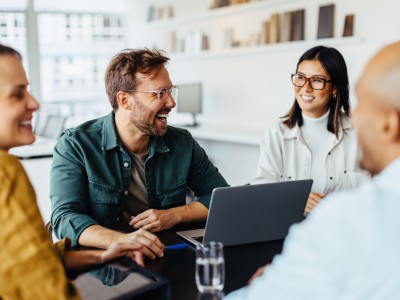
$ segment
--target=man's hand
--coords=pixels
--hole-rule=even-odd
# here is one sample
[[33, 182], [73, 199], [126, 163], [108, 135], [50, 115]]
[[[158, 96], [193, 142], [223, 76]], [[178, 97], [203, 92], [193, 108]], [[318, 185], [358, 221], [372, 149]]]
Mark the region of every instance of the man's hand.
[[105, 263], [119, 257], [124, 256], [129, 258], [136, 262], [139, 266], [144, 266], [143, 255], [144, 254], [140, 251], [143, 247], [143, 245], [139, 243], [115, 243], [110, 245], [110, 247], [101, 254], [101, 263]]
[[144, 266], [143, 255], [141, 251], [143, 247], [140, 243], [132, 242], [127, 243], [115, 243], [111, 244], [109, 248], [105, 250], [67, 250], [64, 257], [66, 269], [70, 271], [84, 271], [92, 267], [106, 263], [112, 260], [122, 256], [128, 257], [134, 261], [139, 265]]
[[130, 226], [137, 228], [141, 228], [153, 232], [157, 232], [169, 229], [179, 223], [180, 221], [179, 217], [175, 214], [173, 209], [162, 210], [150, 209], [134, 217], [131, 217]]
[[141, 253], [150, 258], [154, 259], [157, 257], [163, 257], [163, 253], [165, 246], [158, 238], [158, 237], [151, 233], [142, 229], [137, 230], [137, 231], [120, 235], [116, 241], [119, 243], [132, 243], [136, 245], [138, 243], [142, 245], [140, 249]]
[[311, 192], [308, 199], [306, 206], [305, 212], [308, 213], [312, 212], [310, 211], [328, 194], [320, 194]]

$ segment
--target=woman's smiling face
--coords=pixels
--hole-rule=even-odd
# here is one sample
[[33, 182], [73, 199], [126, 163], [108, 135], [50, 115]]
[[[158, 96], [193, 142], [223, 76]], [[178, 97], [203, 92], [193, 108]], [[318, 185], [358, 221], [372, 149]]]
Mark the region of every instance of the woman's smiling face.
[[[328, 109], [328, 104], [334, 91], [331, 83], [327, 82], [325, 86], [322, 90], [316, 90], [312, 88], [308, 80], [303, 87], [298, 87], [294, 86], [294, 90], [296, 99], [303, 113], [309, 117], [316, 118], [320, 117], [326, 113]], [[307, 78], [314, 77], [322, 78], [328, 81], [331, 80], [330, 76], [322, 65], [318, 60], [305, 60], [300, 63], [298, 67], [297, 74], [307, 77]]]
[[21, 62], [15, 55], [9, 54], [0, 55], [0, 149], [8, 151], [12, 147], [30, 144], [34, 142], [35, 137], [32, 131], [32, 120], [33, 114], [39, 107], [38, 103], [27, 90], [28, 86], [28, 81]]

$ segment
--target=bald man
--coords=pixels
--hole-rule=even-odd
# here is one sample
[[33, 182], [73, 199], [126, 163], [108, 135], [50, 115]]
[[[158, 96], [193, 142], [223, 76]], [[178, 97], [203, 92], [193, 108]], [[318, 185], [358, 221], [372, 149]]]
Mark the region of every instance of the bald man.
[[358, 103], [354, 113], [354, 120], [359, 133], [359, 138], [363, 151], [361, 166], [372, 173], [377, 174], [372, 181], [355, 190], [337, 193], [327, 198], [303, 223], [293, 226], [285, 242], [282, 254], [276, 257], [271, 266], [257, 272], [257, 276], [250, 285], [227, 296], [226, 299], [308, 299], [353, 299], [371, 300], [376, 299], [400, 299], [400, 114], [400, 41], [386, 47], [373, 57], [366, 67], [356, 87]]

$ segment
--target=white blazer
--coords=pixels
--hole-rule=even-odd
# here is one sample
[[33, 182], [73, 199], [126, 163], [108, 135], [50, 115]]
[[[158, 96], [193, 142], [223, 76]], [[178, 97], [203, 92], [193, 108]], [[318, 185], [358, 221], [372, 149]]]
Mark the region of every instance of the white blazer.
[[[257, 176], [251, 180], [251, 184], [255, 184], [291, 180], [310, 179], [312, 158], [311, 152], [305, 143], [301, 133], [300, 127], [297, 125], [291, 129], [279, 121], [266, 131], [261, 142], [259, 163], [257, 169]], [[357, 140], [356, 132], [350, 119], [342, 114], [342, 119], [343, 127], [339, 129], [338, 138], [335, 138], [331, 147], [326, 156], [325, 164], [326, 174], [326, 182], [324, 193], [328, 193], [333, 191], [357, 186], [363, 182], [370, 179], [369, 173], [362, 171], [358, 164], [361, 152]]]

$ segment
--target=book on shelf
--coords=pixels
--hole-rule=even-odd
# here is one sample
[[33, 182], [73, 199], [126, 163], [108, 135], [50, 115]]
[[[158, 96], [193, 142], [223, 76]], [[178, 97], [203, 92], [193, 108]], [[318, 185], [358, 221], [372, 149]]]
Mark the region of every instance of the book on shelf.
[[334, 35], [334, 14], [335, 6], [336, 5], [332, 4], [330, 5], [320, 6], [319, 10], [318, 29], [317, 39], [326, 38], [332, 38]]
[[147, 21], [150, 22], [154, 20], [155, 18], [155, 7], [152, 5], [148, 7], [148, 14]]
[[270, 22], [271, 21], [265, 21], [262, 23], [261, 36], [260, 44], [267, 44], [269, 40]]
[[166, 8], [166, 17], [169, 18], [173, 18], [174, 16], [174, 10], [172, 5], [168, 5]]
[[217, 7], [220, 7], [229, 6], [230, 2], [229, 4], [229, 0], [219, 0], [218, 2], [219, 6]]
[[185, 51], [185, 44], [186, 38], [187, 37], [178, 39], [177, 48], [177, 52], [182, 53], [186, 52]]
[[212, 6], [211, 4], [210, 9], [213, 9], [221, 7], [220, 6], [220, 0], [214, 0]]
[[229, 5], [233, 5], [246, 3], [250, 1], [248, 0], [229, 0]]
[[203, 34], [202, 36], [202, 40], [201, 49], [202, 51], [207, 50], [209, 50], [209, 40], [208, 35]]
[[208, 36], [202, 33], [202, 32], [198, 30], [188, 34], [185, 36], [184, 45], [184, 52], [188, 54], [193, 54], [198, 53], [204, 50], [207, 50], [209, 46], [208, 43]]
[[211, 4], [211, 9], [219, 8], [234, 5], [241, 4], [250, 2], [250, 0], [214, 0], [212, 6]]
[[280, 41], [280, 15], [279, 13], [275, 13], [271, 15], [269, 30], [269, 38], [268, 43], [279, 43]]
[[350, 15], [346, 15], [345, 17], [345, 21], [343, 33], [343, 37], [353, 36], [354, 32], [353, 33], [354, 25], [354, 15], [352, 14]]
[[225, 48], [229, 48], [233, 47], [234, 43], [234, 36], [233, 29], [231, 28], [227, 28], [224, 30], [223, 37], [223, 47]]
[[194, 38], [192, 33], [190, 33], [185, 36], [184, 45], [184, 52], [188, 54], [193, 53], [194, 45]]
[[297, 41], [304, 40], [304, 37], [305, 11], [303, 8], [302, 10], [298, 10], [294, 12], [293, 17], [292, 28], [292, 32], [291, 30], [292, 35], [290, 40], [293, 41]]
[[291, 40], [292, 36], [293, 22], [294, 12], [290, 12], [284, 12], [282, 18], [282, 25], [280, 29], [280, 42], [288, 42]]
[[165, 48], [164, 50], [168, 53], [173, 53], [177, 52], [177, 41], [176, 32], [174, 31], [167, 31], [165, 35]]
[[194, 53], [198, 53], [202, 51], [203, 36], [202, 32], [198, 31], [194, 31], [196, 32], [193, 32], [193, 47], [192, 52]]
[[251, 47], [255, 46], [260, 45], [261, 37], [259, 31], [258, 33], [254, 33], [250, 34], [250, 36], [248, 40], [246, 45], [250, 47]]
[[158, 20], [162, 19], [164, 18], [165, 8], [163, 7], [158, 7], [157, 9], [156, 7], [156, 12], [155, 19]]
[[168, 18], [172, 18], [174, 14], [172, 5], [156, 7], [157, 6], [150, 5], [148, 8], [148, 12], [147, 21], [149, 22]]

